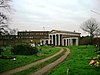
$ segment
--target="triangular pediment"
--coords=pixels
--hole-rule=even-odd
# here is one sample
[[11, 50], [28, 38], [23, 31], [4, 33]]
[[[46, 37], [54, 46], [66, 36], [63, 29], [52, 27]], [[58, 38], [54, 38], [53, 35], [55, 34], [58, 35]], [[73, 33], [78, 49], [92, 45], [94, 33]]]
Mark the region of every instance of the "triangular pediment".
[[52, 30], [51, 33], [57, 33], [57, 30]]

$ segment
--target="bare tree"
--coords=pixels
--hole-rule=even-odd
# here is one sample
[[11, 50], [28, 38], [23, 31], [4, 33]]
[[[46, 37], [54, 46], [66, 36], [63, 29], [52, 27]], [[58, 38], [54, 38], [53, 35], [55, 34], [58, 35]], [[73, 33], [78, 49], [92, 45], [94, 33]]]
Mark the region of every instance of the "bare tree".
[[10, 4], [11, 0], [0, 0], [0, 32], [3, 34], [9, 34], [9, 29], [11, 28], [8, 27], [9, 21], [9, 16], [11, 8]]
[[92, 36], [93, 38], [94, 34], [94, 33], [98, 28], [99, 27], [98, 24], [94, 18], [90, 18], [92, 19], [89, 19], [83, 23], [81, 27], [83, 31], [85, 31], [89, 33], [91, 37]]
[[94, 34], [94, 33], [98, 28], [99, 27], [98, 24], [94, 18], [90, 18], [92, 19], [89, 19], [82, 24], [81, 27], [82, 30], [88, 32], [90, 35], [91, 39], [91, 43], [92, 45], [92, 41]]

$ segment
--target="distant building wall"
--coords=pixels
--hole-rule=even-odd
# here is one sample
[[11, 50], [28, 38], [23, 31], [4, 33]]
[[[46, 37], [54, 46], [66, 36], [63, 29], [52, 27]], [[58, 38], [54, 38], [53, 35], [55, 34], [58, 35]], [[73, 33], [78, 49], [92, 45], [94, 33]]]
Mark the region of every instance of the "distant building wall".
[[32, 43], [36, 44], [40, 43], [40, 39], [47, 39], [49, 34], [49, 31], [21, 31], [16, 34], [18, 35], [0, 35], [0, 43], [1, 47], [3, 45], [11, 45], [9, 44], [13, 45], [18, 44], [23, 44], [21, 43], [25, 44], [26, 43], [27, 44]]

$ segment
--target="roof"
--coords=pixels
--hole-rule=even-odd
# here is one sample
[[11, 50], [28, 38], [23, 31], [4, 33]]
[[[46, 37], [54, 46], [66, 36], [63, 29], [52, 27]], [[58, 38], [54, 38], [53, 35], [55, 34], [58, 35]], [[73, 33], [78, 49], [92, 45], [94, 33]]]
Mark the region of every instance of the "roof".
[[59, 30], [54, 30], [50, 31], [53, 32], [64, 33], [69, 33], [76, 34], [80, 34], [82, 33], [74, 32], [67, 31]]
[[41, 32], [45, 33], [49, 33], [51, 31], [18, 31], [18, 33], [41, 33]]
[[82, 33], [74, 32], [67, 31], [59, 30], [53, 30], [49, 31], [20, 31], [17, 33], [65, 33], [76, 34], [80, 34]]

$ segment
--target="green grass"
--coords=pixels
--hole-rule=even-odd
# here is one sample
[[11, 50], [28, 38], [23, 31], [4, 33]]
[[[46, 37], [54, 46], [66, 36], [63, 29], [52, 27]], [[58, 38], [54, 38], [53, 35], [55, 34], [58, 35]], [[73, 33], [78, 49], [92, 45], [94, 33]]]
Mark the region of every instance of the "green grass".
[[32, 55], [28, 56], [22, 55], [17, 55], [16, 57], [16, 61], [14, 61], [10, 59], [0, 59], [0, 72], [2, 72], [12, 69], [25, 65], [36, 61], [41, 59], [45, 58], [54, 54], [60, 50], [59, 48], [55, 48], [48, 46], [41, 46], [43, 47], [38, 47], [42, 49], [41, 51], [38, 51], [44, 55], [40, 56]]
[[64, 54], [66, 50], [65, 50], [60, 54], [58, 55], [53, 58], [51, 58], [51, 59], [46, 61], [42, 63], [32, 67], [26, 70], [19, 72], [13, 75], [26, 75], [32, 72], [34, 72], [47, 65], [51, 63], [59, 58]]
[[[90, 60], [91, 58], [96, 56], [96, 53], [94, 51], [95, 47], [93, 46], [73, 46], [68, 48], [72, 49], [71, 50], [71, 53], [68, 58], [69, 59], [67, 59], [62, 63], [52, 70], [47, 73], [47, 75], [100, 75], [100, 70], [99, 72], [100, 68], [96, 68], [89, 65]], [[69, 68], [69, 72], [68, 70]]]

